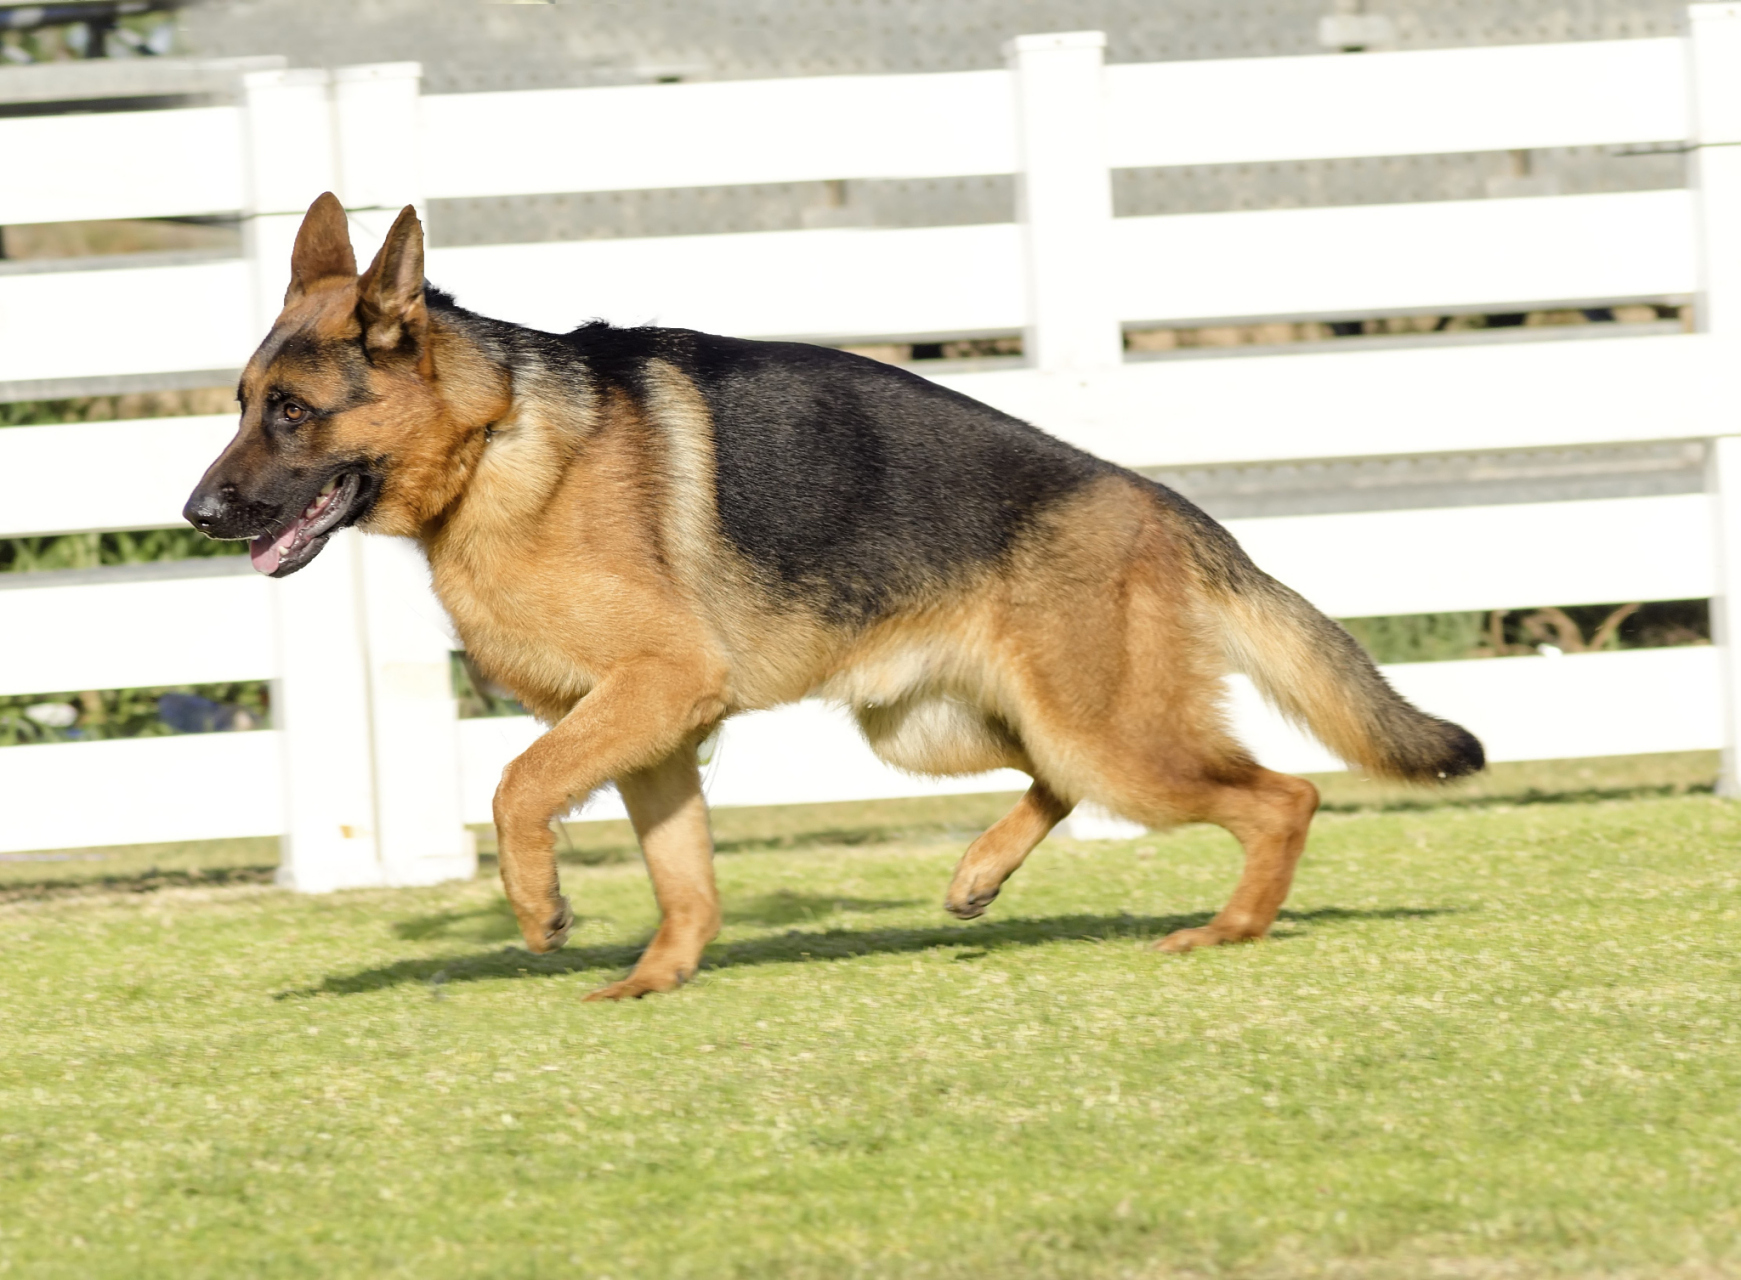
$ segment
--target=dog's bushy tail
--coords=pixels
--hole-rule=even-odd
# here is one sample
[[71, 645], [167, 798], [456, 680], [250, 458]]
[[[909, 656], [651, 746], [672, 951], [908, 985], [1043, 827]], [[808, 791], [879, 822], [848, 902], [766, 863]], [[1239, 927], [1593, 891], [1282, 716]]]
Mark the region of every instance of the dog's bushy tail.
[[1350, 633], [1290, 589], [1245, 561], [1231, 582], [1224, 578], [1213, 596], [1228, 664], [1250, 677], [1262, 695], [1288, 719], [1309, 731], [1342, 760], [1380, 776], [1419, 782], [1440, 782], [1479, 771], [1486, 764], [1482, 744], [1464, 728], [1421, 711], [1398, 695]]

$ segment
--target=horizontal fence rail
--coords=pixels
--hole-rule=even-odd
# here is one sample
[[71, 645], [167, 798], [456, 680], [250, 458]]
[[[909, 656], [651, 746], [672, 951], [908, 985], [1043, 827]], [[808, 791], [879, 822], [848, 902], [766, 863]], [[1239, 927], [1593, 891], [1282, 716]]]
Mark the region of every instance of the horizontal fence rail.
[[[212, 214], [239, 210], [244, 206], [243, 111], [232, 106], [173, 110], [53, 115], [0, 119], [0, 153], [6, 156], [11, 178], [0, 190], [0, 225]], [[21, 180], [25, 174], [53, 173], [53, 182]]]
[[[1723, 744], [1722, 710], [1709, 695], [1719, 666], [1715, 649], [1694, 647], [1571, 656], [1392, 665], [1381, 670], [1403, 694], [1430, 712], [1455, 718], [1481, 737], [1492, 761], [1499, 762], [1720, 748]], [[807, 803], [822, 795], [832, 800], [872, 800], [913, 796], [1025, 790], [1029, 778], [1011, 769], [969, 778], [916, 778], [878, 762], [844, 711], [817, 701], [728, 720], [705, 774], [709, 803], [719, 807]], [[1229, 703], [1235, 730], [1269, 767], [1292, 772], [1335, 772], [1342, 763], [1267, 707], [1244, 677], [1233, 677]], [[531, 719], [501, 718], [462, 723], [462, 806], [468, 822], [490, 822], [490, 799], [503, 766], [543, 730]], [[623, 819], [627, 816], [613, 790], [596, 795], [579, 815], [589, 820]]]
[[[424, 196], [450, 198], [852, 179], [941, 177], [1014, 173], [1019, 165], [1011, 72], [977, 72], [430, 95], [421, 104]], [[1689, 135], [1685, 41], [1667, 38], [1532, 46], [1111, 66], [1106, 69], [1109, 165], [1130, 168], [1678, 141]], [[165, 111], [0, 119], [0, 148], [16, 173], [54, 172], [54, 183], [14, 182], [0, 193], [0, 224], [215, 213], [245, 208], [243, 111], [229, 106]], [[68, 166], [68, 156], [102, 156], [101, 165]]]
[[1615, 499], [1229, 520], [1224, 522], [1260, 567], [1298, 590], [1332, 617], [1359, 617], [1629, 601], [1706, 598], [1716, 586], [1709, 498], [1697, 494]]
[[[1347, 617], [1624, 601], [1704, 598], [1716, 593], [1717, 579], [1711, 498], [1703, 493], [1588, 500], [1236, 519], [1224, 521], [1262, 568], [1295, 587], [1333, 616]], [[131, 515], [123, 529], [177, 524], [185, 489], [232, 434], [229, 418], [190, 418], [0, 430], [0, 469], [28, 466], [47, 476], [85, 468], [79, 506], [63, 514], [46, 495], [8, 510], [0, 520], [0, 537], [64, 532], [67, 519], [104, 512]], [[0, 615], [18, 618], [19, 628], [0, 627], [0, 644], [34, 645], [49, 654], [57, 642], [53, 635], [32, 636], [24, 621], [59, 598], [149, 599], [156, 584], [29, 588], [25, 577], [0, 595]], [[215, 578], [197, 585], [217, 597], [268, 583], [244, 575], [233, 582]], [[251, 573], [240, 559], [186, 562], [190, 573]], [[152, 630], [165, 624], [177, 611], [166, 606], [159, 615], [129, 614]], [[1178, 463], [1179, 457], [1156, 453], [1125, 460], [1133, 466]], [[72, 686], [25, 683], [8, 671], [0, 676], [20, 691]], [[129, 445], [111, 457], [98, 452], [113, 439]]]
[[[1692, 198], [1685, 190], [1581, 196], [1115, 219], [1109, 251], [1117, 270], [1111, 298], [1115, 316], [1126, 324], [1490, 308], [1687, 296], [1697, 289]], [[944, 336], [1018, 332], [1026, 322], [1021, 229], [1014, 224], [906, 229], [835, 229], [432, 249], [428, 275], [471, 308], [560, 332], [596, 317], [622, 324], [657, 323], [761, 337], [855, 338]], [[157, 268], [0, 275], [0, 381], [240, 367], [247, 355], [247, 270], [239, 260]]]
[[[1010, 73], [992, 71], [867, 77], [860, 76], [429, 96], [423, 106], [426, 193], [433, 198], [710, 186], [874, 178], [920, 178], [1013, 173], [1017, 163]], [[552, 137], [585, 140], [574, 147], [551, 147]]]
[[0, 383], [189, 371], [240, 369], [254, 345], [250, 318], [250, 275], [242, 260], [215, 261], [121, 269], [0, 274]]
[[[1387, 666], [1383, 673], [1407, 696], [1431, 712], [1454, 717], [1480, 735], [1495, 762], [1718, 748], [1724, 744], [1721, 709], [1709, 695], [1719, 667], [1716, 649], [1694, 648], [1585, 655]], [[243, 733], [0, 749], [0, 790], [9, 795], [60, 794], [95, 777], [125, 774], [103, 804], [24, 813], [0, 828], [0, 852], [271, 834], [281, 830], [283, 803], [279, 778], [270, 766], [279, 736], [270, 730]], [[728, 721], [705, 773], [709, 804], [722, 807], [884, 799], [1026, 789], [1027, 777], [1014, 771], [932, 780], [903, 774], [877, 761], [844, 711], [816, 701], [774, 711], [753, 713]], [[543, 726], [525, 716], [460, 721], [458, 790], [463, 821], [479, 824], [491, 821], [491, 798], [504, 765], [542, 733]], [[1297, 772], [1335, 771], [1342, 765], [1271, 712], [1242, 678], [1234, 680], [1230, 700], [1236, 731], [1270, 767]], [[607, 788], [574, 815], [588, 821], [626, 818], [615, 791]]]
[[[1410, 511], [1387, 511], [1233, 520], [1224, 522], [1259, 565], [1334, 616], [1353, 617], [1531, 607], [1550, 601], [1564, 605], [1707, 598], [1716, 588], [1710, 499], [1701, 494]], [[221, 563], [224, 576], [72, 586], [10, 587], [0, 591], [0, 694], [271, 678], [279, 673], [271, 637], [274, 584], [255, 576], [240, 559]]]
[[1127, 466], [1210, 464], [1548, 447], [1716, 436], [1741, 426], [1729, 387], [1735, 347], [1728, 337], [1694, 334], [1368, 351], [1281, 350], [1273, 356], [1172, 360], [1125, 364], [1089, 375], [1028, 369], [933, 374], [933, 380], [1040, 425], [1090, 451]]
[[[1720, 635], [1741, 619], [1741, 400], [1741, 146], [1741, 5], [1694, 6], [1688, 38], [1104, 67], [1094, 33], [1018, 39], [1002, 71], [423, 96], [412, 64], [244, 75], [237, 106], [0, 120], [11, 181], [0, 187], [0, 224], [236, 212], [244, 220], [246, 256], [0, 266], [0, 389], [122, 378], [232, 376], [276, 312], [299, 212], [321, 188], [340, 192], [366, 255], [400, 205], [433, 199], [796, 182], [1014, 174], [1024, 213], [1008, 225], [835, 229], [430, 249], [427, 274], [476, 310], [559, 331], [593, 317], [834, 342], [1024, 334], [1024, 360], [928, 375], [1125, 466], [1176, 468], [1704, 440], [1709, 493], [1228, 520], [1255, 562], [1340, 617], [1710, 598]], [[500, 768], [541, 730], [525, 717], [457, 721], [448, 667], [453, 638], [407, 545], [344, 534], [308, 575], [267, 582], [238, 559], [163, 564], [0, 584], [0, 695], [271, 679], [273, 730], [0, 749], [0, 822], [0, 851], [283, 833], [285, 882], [305, 889], [440, 880], [474, 865], [459, 824], [484, 822]], [[1735, 740], [1733, 649], [1711, 647], [1391, 666], [1385, 673], [1407, 696], [1474, 729], [1495, 761], [1727, 747]], [[1567, 147], [1690, 147], [1695, 181], [1688, 190], [1117, 218], [1109, 199], [1112, 169]], [[235, 427], [226, 416], [0, 430], [0, 538], [175, 526], [187, 492]], [[729, 721], [707, 772], [712, 803], [743, 806], [1021, 788], [1020, 774], [916, 780], [876, 762], [842, 710], [809, 702]], [[1239, 356], [1121, 358], [1119, 328], [1690, 301], [1699, 333], [1642, 332], [1622, 326], [1466, 335], [1406, 348], [1297, 343]], [[1307, 772], [1339, 766], [1232, 679], [1229, 704], [1240, 732], [1270, 766]], [[621, 816], [609, 792], [585, 816]]]
[[1112, 254], [1118, 265], [1112, 304], [1121, 321], [1169, 321], [1281, 315], [1361, 315], [1486, 307], [1498, 311], [1563, 301], [1691, 295], [1698, 285], [1692, 233], [1695, 203], [1684, 189], [1630, 193], [1123, 218], [1115, 219]]
[[279, 674], [269, 582], [251, 574], [161, 581], [115, 582], [85, 586], [9, 587], [0, 591], [0, 695], [87, 689], [140, 688], [272, 678]]
[[[1686, 41], [1675, 38], [1379, 53], [1110, 66], [1106, 69], [1109, 127], [1108, 160], [1114, 168], [1224, 164], [1680, 141], [1690, 134]], [[1188, 122], [1188, 127], [1155, 127], [1159, 121]]]
[[[761, 337], [843, 337], [1013, 332], [1023, 326], [1027, 306], [1020, 273], [1021, 236], [1014, 224], [906, 229], [838, 229], [439, 249], [429, 254], [428, 271], [465, 304], [493, 314], [537, 317], [529, 322], [563, 332], [594, 316], [622, 324], [657, 323]], [[768, 289], [773, 280], [792, 281], [795, 288]]]
[[272, 730], [0, 748], [0, 793], [8, 798], [5, 822], [0, 824], [0, 853], [278, 835], [287, 829], [279, 764], [280, 735]]
[[[236, 431], [235, 417], [222, 415], [11, 428], [0, 431], [0, 476], [8, 477], [5, 502], [0, 507], [0, 537], [175, 527], [181, 523], [180, 511], [198, 478]], [[63, 482], [69, 474], [80, 477], [77, 485]]]

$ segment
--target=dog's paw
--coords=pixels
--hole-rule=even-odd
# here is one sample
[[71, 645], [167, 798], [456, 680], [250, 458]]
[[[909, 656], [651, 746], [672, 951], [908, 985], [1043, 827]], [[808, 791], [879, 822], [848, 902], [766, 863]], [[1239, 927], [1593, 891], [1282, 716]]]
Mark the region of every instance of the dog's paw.
[[983, 915], [989, 906], [997, 897], [1000, 891], [999, 887], [966, 891], [959, 895], [953, 892], [945, 900], [944, 909], [960, 920], [970, 920]]
[[542, 926], [523, 930], [528, 949], [537, 954], [544, 954], [555, 951], [564, 945], [572, 928], [574, 918], [566, 897], [557, 897], [558, 908]]
[[1212, 925], [1178, 930], [1152, 945], [1153, 949], [1168, 953], [1179, 954], [1200, 948], [1254, 940], [1253, 936], [1237, 935], [1225, 929]]
[[593, 991], [584, 997], [584, 1002], [611, 1001], [640, 998], [646, 995], [671, 991], [679, 987], [692, 975], [686, 972], [671, 970], [654, 971], [644, 973], [638, 970], [626, 978]]

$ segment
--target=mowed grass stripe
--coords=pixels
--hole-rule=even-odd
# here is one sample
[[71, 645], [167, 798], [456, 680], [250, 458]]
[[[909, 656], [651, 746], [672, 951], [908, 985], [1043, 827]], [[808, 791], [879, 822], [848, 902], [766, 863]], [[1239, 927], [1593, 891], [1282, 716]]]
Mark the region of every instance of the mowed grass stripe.
[[564, 869], [580, 923], [560, 956], [526, 955], [493, 883], [301, 898], [258, 884], [13, 901], [0, 914], [0, 1267], [28, 1276], [1004, 1276], [1741, 1274], [1741, 808], [1694, 797], [1321, 815], [1293, 897], [1271, 942], [1178, 958], [1147, 951], [1146, 942], [1219, 906], [1236, 872], [1233, 841], [1206, 828], [1105, 846], [1048, 840], [981, 922], [955, 924], [938, 907], [960, 840], [933, 832], [880, 841], [752, 844], [718, 860], [728, 924], [699, 980], [678, 995], [601, 1008], [578, 998], [625, 967], [656, 918], [641, 869], [620, 861]]

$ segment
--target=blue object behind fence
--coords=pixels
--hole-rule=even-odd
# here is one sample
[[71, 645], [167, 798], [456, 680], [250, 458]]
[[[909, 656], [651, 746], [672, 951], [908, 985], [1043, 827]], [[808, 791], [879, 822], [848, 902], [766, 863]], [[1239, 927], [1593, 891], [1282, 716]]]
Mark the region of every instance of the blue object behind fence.
[[161, 721], [181, 733], [204, 733], [252, 727], [252, 719], [242, 708], [217, 702], [198, 695], [183, 693], [165, 693], [158, 698], [158, 713]]

